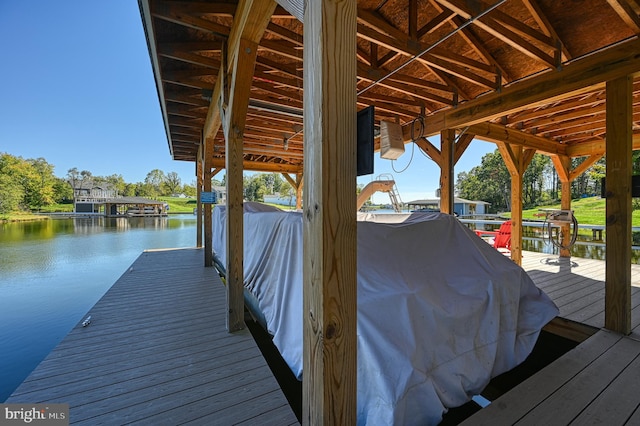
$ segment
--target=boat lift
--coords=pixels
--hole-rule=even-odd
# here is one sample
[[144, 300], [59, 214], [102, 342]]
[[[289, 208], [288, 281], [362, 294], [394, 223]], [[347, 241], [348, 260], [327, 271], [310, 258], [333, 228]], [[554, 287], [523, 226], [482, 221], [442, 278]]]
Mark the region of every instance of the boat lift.
[[401, 213], [402, 211], [403, 204], [394, 179], [391, 174], [381, 174], [363, 188], [357, 199], [357, 209], [358, 211], [375, 192], [387, 192], [390, 198], [390, 201], [396, 213]]

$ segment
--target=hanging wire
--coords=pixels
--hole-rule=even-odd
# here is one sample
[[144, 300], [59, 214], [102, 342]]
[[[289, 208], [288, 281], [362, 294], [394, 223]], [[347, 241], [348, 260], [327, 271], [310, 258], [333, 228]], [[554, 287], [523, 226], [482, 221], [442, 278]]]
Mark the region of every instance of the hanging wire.
[[396, 160], [392, 160], [391, 164], [392, 166], [393, 171], [396, 173], [402, 173], [408, 169], [412, 162], [414, 154], [415, 146], [415, 141], [412, 145], [412, 150], [410, 158], [408, 164], [401, 170], [396, 170], [395, 165]]
[[394, 75], [403, 69], [417, 59], [421, 57], [436, 47], [479, 19], [486, 15], [507, 1], [508, 0], [499, 0], [499, 1], [487, 8], [476, 16], [471, 18], [438, 40], [436, 42], [410, 58], [405, 62], [393, 70], [374, 81], [369, 85], [360, 90], [357, 94], [359, 96], [388, 78]]

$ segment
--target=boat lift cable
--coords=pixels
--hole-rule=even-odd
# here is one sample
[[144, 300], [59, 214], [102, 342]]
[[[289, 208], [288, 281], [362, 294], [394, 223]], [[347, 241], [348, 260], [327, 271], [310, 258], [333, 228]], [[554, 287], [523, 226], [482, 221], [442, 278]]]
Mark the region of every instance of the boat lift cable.
[[359, 96], [375, 86], [399, 72], [417, 59], [421, 57], [436, 47], [479, 19], [483, 17], [507, 1], [508, 0], [500, 0], [474, 17], [472, 17], [456, 28], [442, 37], [434, 43], [413, 56], [393, 70], [374, 81], [369, 85], [357, 92], [358, 97]]

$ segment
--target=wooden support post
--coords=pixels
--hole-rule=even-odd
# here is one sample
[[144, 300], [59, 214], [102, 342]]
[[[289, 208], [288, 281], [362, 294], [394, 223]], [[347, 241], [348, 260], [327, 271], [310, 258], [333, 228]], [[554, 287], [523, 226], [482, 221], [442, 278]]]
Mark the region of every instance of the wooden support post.
[[[204, 214], [203, 213], [204, 220], [204, 247], [205, 251], [204, 256], [204, 266], [209, 267], [213, 266], [212, 225], [212, 204], [203, 204]], [[205, 157], [205, 166], [203, 174], [203, 192], [211, 192], [212, 188], [211, 189], [212, 170], [209, 162]]]
[[226, 159], [227, 205], [227, 245], [226, 249], [227, 257], [227, 328], [229, 332], [240, 330], [244, 328], [244, 304], [243, 291], [244, 287], [243, 256], [244, 247], [243, 242], [243, 144], [244, 126], [248, 104], [251, 77], [253, 73], [257, 51], [257, 43], [241, 39], [235, 60], [232, 81], [231, 103], [228, 113], [228, 123], [223, 123], [226, 145], [225, 149]]
[[[571, 166], [571, 159], [565, 155], [552, 156], [553, 162], [561, 182], [561, 209], [566, 210], [571, 210], [571, 182], [572, 182], [570, 170]], [[570, 226], [568, 224], [562, 226], [560, 240], [561, 245], [566, 246], [569, 241]], [[571, 254], [569, 249], [560, 249], [560, 257], [570, 257]]]
[[[561, 181], [561, 210], [571, 210], [571, 181]], [[565, 247], [569, 245], [570, 241], [570, 225], [566, 224], [561, 227], [561, 245]], [[559, 254], [560, 257], [571, 257], [571, 253], [570, 249], [566, 248], [561, 248]], [[576, 228], [573, 232], [579, 232]]]
[[[212, 226], [212, 213], [210, 204], [200, 205], [203, 210], [204, 230], [204, 266], [209, 267], [213, 266]], [[213, 138], [205, 138], [203, 134], [202, 138], [203, 152], [203, 165], [204, 167], [202, 173], [202, 190], [205, 192], [211, 192], [211, 170], [212, 168], [211, 163], [213, 156]]]
[[[219, 72], [229, 71], [228, 102], [222, 123], [225, 140], [226, 173], [227, 189], [226, 219], [227, 237], [226, 243], [227, 301], [227, 312], [226, 325], [229, 332], [245, 329], [244, 321], [243, 226], [243, 139], [252, 81], [254, 74], [258, 45], [276, 7], [275, 0], [239, 0], [234, 17], [234, 22], [227, 41], [228, 69]], [[215, 89], [220, 88], [225, 75], [221, 74]]]
[[529, 149], [524, 150], [522, 146], [514, 146], [501, 142], [495, 142], [511, 176], [511, 218], [512, 222], [511, 231], [511, 259], [519, 265], [522, 263], [522, 239], [523, 235], [522, 224], [522, 177], [535, 153], [535, 150]]
[[441, 141], [440, 184], [440, 212], [448, 214], [453, 214], [454, 210], [454, 164], [455, 142], [455, 129], [447, 129], [440, 132]]
[[296, 173], [296, 210], [300, 210], [302, 207], [302, 201], [303, 191], [302, 193], [304, 182], [302, 173], [298, 173], [297, 175]]
[[305, 180], [303, 226], [304, 239], [303, 346], [303, 425], [350, 425], [356, 423], [357, 356], [356, 323], [357, 316], [356, 259], [357, 246], [356, 231], [356, 154], [354, 141], [356, 137], [356, 28], [357, 0], [319, 0], [306, 3], [304, 19], [305, 37], [304, 62], [304, 172]]
[[203, 160], [201, 156], [202, 149], [202, 145], [200, 145], [198, 157], [198, 161], [196, 163], [196, 182], [197, 204], [196, 212], [197, 216], [197, 247], [200, 248], [202, 247], [202, 241], [203, 233], [202, 227], [203, 223], [202, 219], [202, 209], [201, 194], [203, 186], [203, 168], [204, 164]]
[[632, 208], [631, 199], [632, 151], [632, 78], [627, 76], [607, 82], [606, 90], [606, 254], [605, 311], [605, 328], [627, 335], [631, 332], [631, 216]]

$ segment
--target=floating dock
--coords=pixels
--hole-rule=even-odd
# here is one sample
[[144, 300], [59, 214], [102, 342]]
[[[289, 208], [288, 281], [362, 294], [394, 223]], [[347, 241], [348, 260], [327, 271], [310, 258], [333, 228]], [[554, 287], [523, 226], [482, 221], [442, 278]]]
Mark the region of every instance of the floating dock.
[[70, 405], [70, 420], [72, 424], [120, 424], [140, 421], [151, 424], [180, 424], [190, 422], [205, 424], [298, 424], [297, 419], [249, 331], [228, 334], [225, 327], [225, 289], [214, 268], [203, 268], [204, 253], [200, 248], [144, 252], [89, 312], [91, 323], [83, 328], [82, 320], [10, 396], [6, 403], [66, 403]]

